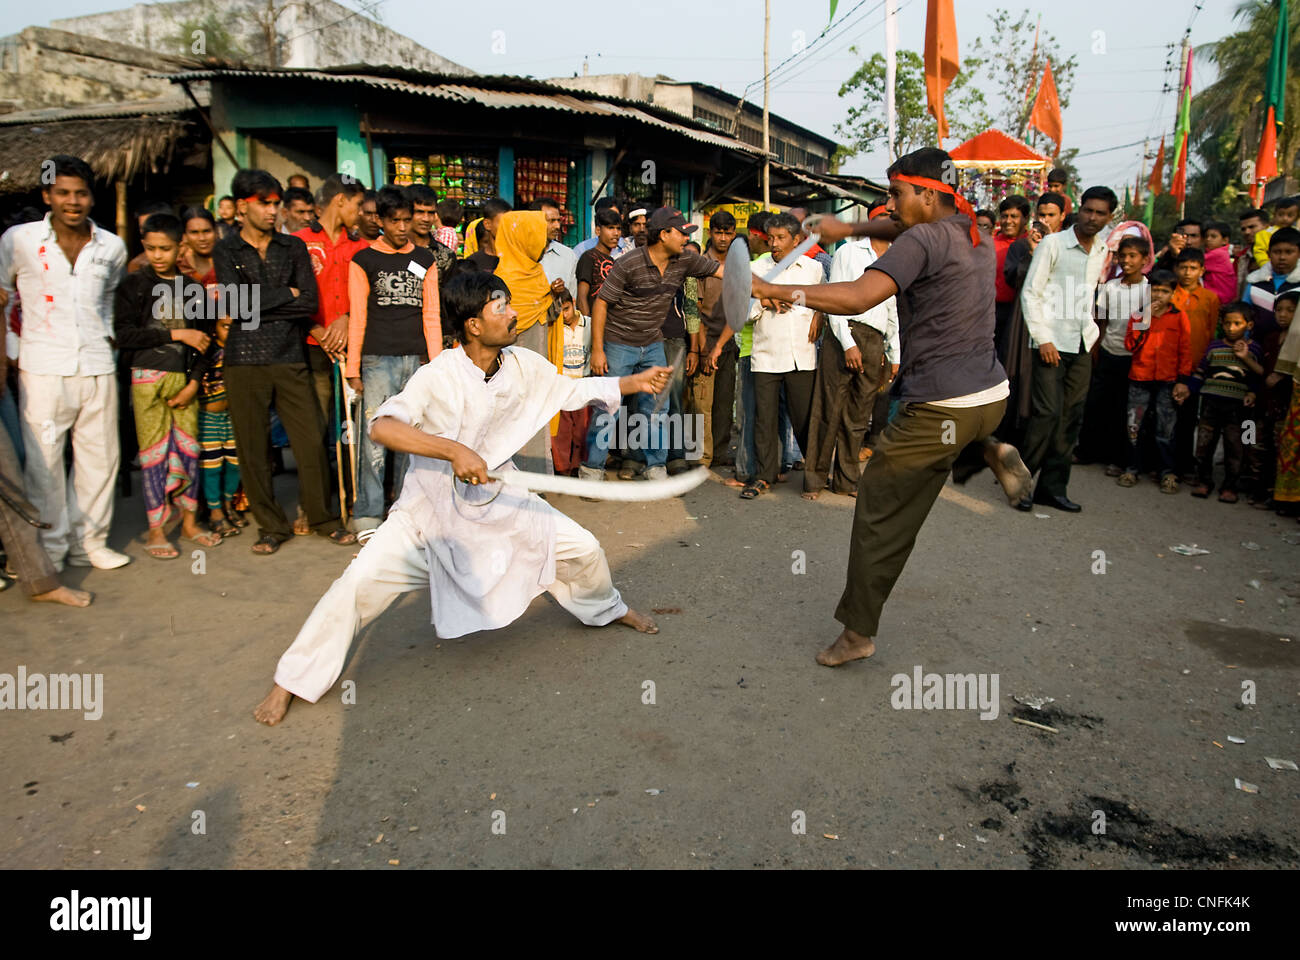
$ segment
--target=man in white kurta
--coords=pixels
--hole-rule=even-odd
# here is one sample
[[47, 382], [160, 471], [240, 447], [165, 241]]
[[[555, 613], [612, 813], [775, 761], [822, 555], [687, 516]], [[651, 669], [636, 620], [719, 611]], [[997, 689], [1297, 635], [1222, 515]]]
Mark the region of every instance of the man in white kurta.
[[[654, 623], [629, 609], [612, 583], [607, 561], [596, 537], [535, 494], [507, 483], [463, 483], [475, 474], [471, 461], [493, 473], [513, 471], [512, 456], [560, 410], [576, 410], [594, 402], [613, 414], [621, 393], [663, 388], [671, 371], [660, 367], [635, 377], [574, 379], [558, 374], [553, 363], [529, 350], [506, 345], [486, 371], [461, 347], [444, 351], [417, 371], [402, 391], [375, 410], [370, 429], [385, 418], [461, 447], [460, 459], [437, 459], [412, 451], [400, 497], [381, 526], [315, 608], [274, 671], [276, 688], [254, 714], [263, 722], [276, 723], [288, 707], [290, 693], [313, 703], [336, 683], [355, 635], [406, 591], [430, 588], [433, 626], [439, 639], [508, 626], [544, 591], [585, 624], [600, 627], [620, 620], [646, 632], [655, 632]], [[512, 343], [514, 313], [509, 304], [509, 339]]]

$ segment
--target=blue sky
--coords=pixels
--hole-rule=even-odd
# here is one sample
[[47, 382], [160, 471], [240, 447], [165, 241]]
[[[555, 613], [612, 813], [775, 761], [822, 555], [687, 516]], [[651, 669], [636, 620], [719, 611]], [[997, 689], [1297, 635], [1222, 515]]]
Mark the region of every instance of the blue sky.
[[[449, 58], [484, 73], [514, 73], [544, 77], [579, 74], [586, 56], [592, 73], [635, 72], [702, 81], [761, 100], [763, 0], [619, 0], [603, 4], [525, 0], [447, 3], [442, 0], [341, 0], [347, 6], [375, 11], [378, 20]], [[1077, 161], [1084, 181], [1106, 183], [1121, 189], [1137, 172], [1142, 146], [1116, 148], [1172, 129], [1176, 95], [1160, 93], [1166, 78], [1167, 43], [1178, 43], [1190, 21], [1194, 46], [1231, 33], [1236, 0], [1094, 0], [1079, 4], [977, 0], [955, 0], [960, 47], [963, 51], [988, 24], [988, 14], [1001, 5], [1016, 14], [1025, 8], [1042, 15], [1044, 29], [1056, 35], [1064, 53], [1080, 57], [1074, 90], [1063, 118], [1065, 144], [1088, 154]], [[883, 49], [883, 1], [839, 0], [835, 24], [825, 38], [773, 78], [771, 110], [831, 138], [847, 107], [836, 91], [863, 58], [848, 53], [853, 44], [866, 56]], [[772, 65], [791, 54], [799, 30], [809, 45], [827, 25], [827, 0], [772, 0]], [[900, 47], [923, 49], [925, 0], [898, 0]], [[119, 8], [127, 4], [93, 0], [58, 0], [41, 8], [51, 19]], [[879, 178], [887, 162], [883, 151], [851, 160], [845, 171]], [[0, 0], [5, 19], [15, 30], [26, 9], [13, 0]], [[1212, 69], [1198, 60], [1194, 69], [1194, 90], [1212, 79]], [[1093, 53], [1095, 31], [1105, 31], [1105, 54]], [[494, 32], [504, 31], [505, 53], [493, 53]]]

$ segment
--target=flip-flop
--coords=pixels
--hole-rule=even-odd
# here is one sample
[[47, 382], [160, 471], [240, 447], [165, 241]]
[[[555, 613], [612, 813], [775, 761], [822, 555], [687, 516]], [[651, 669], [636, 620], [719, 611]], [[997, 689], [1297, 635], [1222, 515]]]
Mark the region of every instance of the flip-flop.
[[202, 547], [209, 548], [219, 545], [222, 541], [222, 536], [214, 531], [210, 533], [201, 533], [194, 537], [183, 536], [179, 537], [181, 541], [195, 544]]
[[358, 542], [357, 535], [340, 527], [336, 529], [327, 535], [327, 539], [338, 545], [351, 545]]
[[146, 545], [145, 549], [149, 556], [155, 559], [162, 560], [173, 560], [179, 558], [179, 551], [169, 543], [158, 545]]
[[237, 527], [228, 519], [223, 518], [214, 522], [210, 522], [210, 528], [212, 532], [224, 538], [241, 535], [242, 531]]

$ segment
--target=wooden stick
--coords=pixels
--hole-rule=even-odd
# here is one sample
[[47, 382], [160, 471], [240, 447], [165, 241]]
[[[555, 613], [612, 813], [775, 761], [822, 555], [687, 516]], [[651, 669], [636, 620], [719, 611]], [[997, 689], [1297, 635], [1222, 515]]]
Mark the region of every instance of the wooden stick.
[[1054, 733], [1060, 732], [1056, 728], [1035, 722], [1022, 719], [1014, 716], [1012, 719], [1014, 723], [1030, 726], [1035, 728]]

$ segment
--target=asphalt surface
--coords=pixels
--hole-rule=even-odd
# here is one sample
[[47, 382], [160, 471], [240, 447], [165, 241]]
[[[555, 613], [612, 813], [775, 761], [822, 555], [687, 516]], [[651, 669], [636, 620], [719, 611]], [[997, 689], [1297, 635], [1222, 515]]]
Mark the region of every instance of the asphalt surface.
[[[1077, 469], [1070, 491], [1085, 512], [1020, 514], [1006, 506], [986, 472], [965, 488], [945, 488], [885, 611], [874, 659], [830, 670], [812, 659], [839, 631], [832, 615], [843, 584], [853, 501], [839, 496], [800, 501], [798, 479], [751, 503], [713, 482], [678, 500], [644, 505], [551, 501], [599, 536], [625, 599], [660, 622], [659, 635], [582, 627], [544, 595], [511, 628], [444, 643], [432, 635], [427, 593], [410, 593], [359, 637], [341, 680], [355, 682], [355, 704], [337, 688], [315, 705], [296, 702], [279, 728], [258, 726], [250, 713], [269, 688], [275, 661], [354, 549], [300, 537], [269, 559], [251, 555], [252, 531], [208, 551], [203, 574], [189, 558], [163, 563], [144, 556], [140, 497], [119, 501], [113, 545], [136, 558], [121, 571], [69, 570], [66, 581], [98, 595], [87, 611], [31, 604], [16, 587], [0, 593], [0, 673], [102, 673], [104, 714], [96, 721], [70, 711], [0, 711], [0, 867], [212, 868], [633, 867], [1293, 868], [1300, 864], [1300, 772], [1269, 769], [1265, 756], [1300, 761], [1299, 524], [1258, 510], [1160, 494], [1151, 482], [1125, 491], [1092, 467]], [[894, 709], [891, 677], [921, 672], [998, 675], [997, 718], [969, 709]], [[1196, 543], [1209, 554], [1181, 557], [1170, 546]], [[1013, 698], [1052, 697], [1038, 711]], [[289, 503], [293, 477], [277, 478]]]

